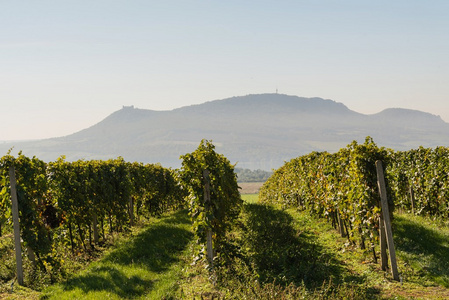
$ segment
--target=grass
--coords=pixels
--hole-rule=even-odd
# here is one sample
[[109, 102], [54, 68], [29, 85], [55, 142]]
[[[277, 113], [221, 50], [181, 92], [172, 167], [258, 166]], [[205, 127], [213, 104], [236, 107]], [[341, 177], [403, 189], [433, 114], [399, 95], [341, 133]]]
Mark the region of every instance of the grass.
[[[336, 233], [325, 221], [308, 216], [304, 213], [292, 210], [288, 210], [297, 222], [301, 223], [299, 227], [319, 234], [317, 238], [319, 243], [339, 260], [350, 274], [354, 274], [360, 280], [355, 280], [358, 285], [363, 284], [383, 299], [449, 299], [449, 228], [445, 225], [424, 217], [407, 214], [396, 214], [394, 220], [394, 239], [399, 271], [401, 278], [401, 282], [393, 281], [390, 273], [381, 271], [380, 266], [372, 261], [372, 254], [368, 251], [364, 251], [354, 248]], [[344, 278], [344, 282], [349, 282], [350, 278]]]
[[115, 299], [132, 298], [161, 299], [173, 297], [177, 290], [177, 281], [181, 274], [185, 252], [193, 237], [191, 230], [190, 221], [185, 211], [181, 211], [168, 217], [160, 219], [151, 224], [128, 241], [120, 243], [117, 247], [98, 261], [92, 264], [85, 270], [66, 281], [50, 287], [42, 293], [42, 299]]
[[244, 202], [249, 203], [257, 203], [258, 201], [258, 194], [242, 194], [241, 197], [243, 201], [244, 199]]
[[[39, 293], [27, 287], [19, 286], [14, 278], [16, 277], [16, 264], [14, 246], [14, 239], [12, 234], [8, 233], [0, 237], [0, 299], [38, 299]], [[12, 289], [15, 293], [10, 293]], [[29, 269], [26, 268], [27, 272]]]
[[[337, 233], [325, 220], [315, 218], [305, 213], [290, 209], [284, 211], [292, 217], [292, 226], [300, 236], [307, 237], [309, 242], [303, 243], [303, 248], [311, 247], [316, 256], [309, 256], [307, 261], [316, 262], [313, 266], [314, 274], [321, 273], [321, 278], [316, 278], [314, 287], [309, 289], [309, 293], [321, 283], [327, 282], [331, 279], [333, 283], [332, 287], [340, 294], [342, 288], [349, 284], [360, 291], [371, 294], [369, 298], [396, 299], [449, 299], [449, 229], [447, 225], [433, 221], [428, 218], [404, 214], [395, 214], [394, 225], [394, 237], [398, 261], [402, 282], [393, 281], [391, 274], [381, 271], [379, 265], [372, 262], [372, 253], [355, 248]], [[257, 195], [243, 195], [243, 199], [248, 203], [257, 203]], [[267, 215], [261, 217], [268, 223]], [[308, 287], [308, 282], [304, 281], [305, 286]], [[361, 295], [351, 297], [358, 299]], [[303, 267], [308, 268], [305, 262]], [[324, 280], [328, 275], [328, 281]], [[317, 289], [323, 290], [323, 286]]]
[[407, 214], [395, 217], [395, 241], [398, 254], [402, 262], [402, 272], [405, 280], [413, 282], [422, 282], [427, 279], [426, 285], [433, 285], [438, 284], [449, 289], [449, 228], [446, 226], [435, 227], [435, 223], [426, 218]]
[[[118, 240], [117, 244], [100, 259], [64, 281], [44, 289], [42, 294], [25, 287], [15, 287], [13, 294], [3, 291], [0, 298], [13, 299], [182, 299], [430, 299], [449, 299], [449, 229], [447, 225], [426, 218], [405, 214], [394, 216], [394, 237], [402, 283], [392, 280], [391, 275], [380, 270], [380, 266], [372, 262], [372, 252], [358, 249], [337, 233], [326, 221], [295, 210], [259, 204], [257, 194], [241, 195], [245, 202], [242, 213], [228, 236], [228, 241], [215, 262], [215, 273], [210, 273], [200, 255], [201, 249], [196, 243], [191, 228], [191, 222], [185, 210], [166, 215], [159, 219], [153, 219], [150, 224], [133, 233], [129, 238]], [[0, 245], [0, 254], [8, 253], [12, 249], [4, 243]], [[10, 272], [4, 266], [4, 272]]]
[[[328, 224], [316, 220], [304, 213], [299, 213], [293, 210], [284, 210], [271, 206], [254, 203], [255, 196], [244, 196], [245, 204], [241, 216], [229, 237], [229, 243], [224, 250], [225, 258], [221, 257], [217, 258], [216, 285], [206, 284], [209, 274], [201, 263], [186, 267], [186, 276], [182, 277], [180, 286], [187, 299], [201, 298], [208, 299], [267, 299], [375, 299], [380, 293], [379, 289], [365, 283], [366, 278], [364, 274], [353, 273], [339, 254], [341, 248], [335, 247], [335, 232]], [[331, 243], [331, 248], [325, 243], [326, 239]]]

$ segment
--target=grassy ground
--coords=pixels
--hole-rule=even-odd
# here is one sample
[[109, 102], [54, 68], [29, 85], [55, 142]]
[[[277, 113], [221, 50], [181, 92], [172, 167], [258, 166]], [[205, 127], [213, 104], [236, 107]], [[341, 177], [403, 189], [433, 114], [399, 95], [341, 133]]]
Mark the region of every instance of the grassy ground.
[[399, 267], [404, 284], [397, 289], [397, 293], [418, 298], [431, 299], [449, 299], [449, 228], [447, 225], [437, 221], [432, 221], [428, 218], [406, 214], [395, 216], [394, 225], [394, 237], [397, 254], [399, 261]]
[[243, 200], [246, 202], [244, 203], [257, 203], [258, 201], [258, 194], [245, 194], [241, 195]]
[[45, 290], [40, 297], [44, 299], [120, 299], [126, 298], [141, 299], [162, 299], [174, 297], [178, 289], [177, 282], [183, 267], [186, 263], [185, 256], [188, 251], [188, 246], [193, 237], [191, 230], [190, 221], [185, 211], [182, 211], [156, 221], [130, 239], [119, 244], [117, 248], [108, 253], [100, 260], [92, 264], [84, 271], [74, 276], [65, 282], [55, 285]]
[[[218, 257], [215, 275], [211, 275], [198, 255], [199, 250], [191, 230], [191, 223], [186, 211], [177, 212], [155, 220], [126, 239], [120, 240], [116, 246], [101, 258], [65, 281], [47, 288], [41, 293], [25, 288], [16, 286], [13, 293], [4, 291], [0, 298], [13, 299], [174, 299], [418, 299], [449, 299], [449, 229], [447, 225], [424, 218], [405, 214], [394, 216], [394, 239], [402, 282], [393, 281], [390, 274], [381, 271], [379, 265], [372, 262], [372, 253], [355, 248], [343, 238], [325, 221], [312, 217], [306, 213], [289, 209], [285, 210], [257, 203], [257, 194], [244, 194], [245, 203], [243, 212], [229, 237], [229, 242], [225, 252], [228, 257]], [[11, 251], [9, 247], [3, 247], [4, 251]]]
[[283, 210], [268, 206], [255, 203], [258, 195], [242, 195], [245, 202], [243, 212], [238, 225], [232, 234], [233, 245], [229, 247], [230, 252], [236, 252], [227, 268], [217, 272], [217, 284], [204, 286], [207, 281], [208, 273], [201, 264], [186, 267], [186, 275], [181, 281], [181, 288], [187, 299], [211, 299], [215, 297], [221, 299], [367, 299], [374, 299], [380, 297], [380, 289], [366, 283], [367, 276], [354, 272], [340, 254], [345, 241], [338, 237], [334, 230], [325, 222], [314, 219], [306, 214], [297, 212], [293, 210]]

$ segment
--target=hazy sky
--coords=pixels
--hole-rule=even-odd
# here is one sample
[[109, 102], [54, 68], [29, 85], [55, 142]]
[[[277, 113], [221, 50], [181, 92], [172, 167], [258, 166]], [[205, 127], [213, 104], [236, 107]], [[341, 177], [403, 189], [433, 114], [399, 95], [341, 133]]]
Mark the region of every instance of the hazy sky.
[[221, 0], [193, 1], [80, 0], [26, 1], [0, 0], [0, 140], [31, 139], [66, 135], [91, 126], [126, 104], [146, 109], [165, 110], [235, 96], [274, 92], [305, 97], [321, 97], [343, 103], [351, 109], [366, 114], [378, 112], [388, 107], [417, 109], [439, 115], [449, 123], [449, 1], [445, 0], [357, 0], [263, 1]]

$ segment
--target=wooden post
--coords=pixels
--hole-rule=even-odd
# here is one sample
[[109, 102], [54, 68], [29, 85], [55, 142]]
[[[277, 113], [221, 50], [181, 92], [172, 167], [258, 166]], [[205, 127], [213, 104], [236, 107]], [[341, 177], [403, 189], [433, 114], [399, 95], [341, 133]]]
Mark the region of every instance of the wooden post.
[[345, 237], [345, 232], [344, 228], [343, 221], [341, 218], [338, 207], [337, 207], [336, 211], [337, 213], [337, 217], [339, 229], [339, 234], [340, 232], [341, 237]]
[[[210, 193], [210, 184], [209, 171], [207, 170], [203, 170], [204, 188], [204, 202], [206, 207], [210, 208], [211, 204]], [[209, 263], [212, 268], [213, 266], [213, 252], [212, 233], [212, 229], [208, 227], [207, 234], [207, 245], [206, 243], [207, 249], [207, 258]]]
[[412, 212], [413, 216], [415, 214], [414, 207], [415, 200], [413, 187], [414, 186], [410, 185], [410, 191], [411, 207]]
[[17, 278], [19, 285], [23, 285], [23, 276], [22, 257], [21, 244], [20, 231], [19, 218], [18, 201], [16, 185], [15, 170], [12, 165], [9, 169], [10, 180], [11, 190], [12, 210], [13, 220], [14, 233], [15, 245], [16, 265], [17, 269]]
[[129, 202], [129, 210], [130, 222], [130, 226], [134, 226], [134, 206], [133, 197], [130, 197]]
[[382, 214], [381, 214], [379, 218], [379, 233], [380, 239], [379, 237], [380, 247], [381, 264], [381, 268], [383, 271], [387, 271], [388, 264], [387, 247], [386, 242], [387, 244], [385, 231], [384, 220]]
[[391, 269], [394, 280], [399, 281], [399, 275], [398, 271], [394, 244], [392, 231], [389, 212], [387, 195], [384, 174], [382, 165], [382, 161], [376, 161], [376, 165], [379, 191], [381, 198], [382, 213], [383, 215], [386, 234], [387, 242], [390, 258], [391, 265]]
[[93, 213], [92, 221], [93, 229], [94, 243], [97, 244], [99, 243], [99, 239], [98, 224], [98, 220], [96, 212]]

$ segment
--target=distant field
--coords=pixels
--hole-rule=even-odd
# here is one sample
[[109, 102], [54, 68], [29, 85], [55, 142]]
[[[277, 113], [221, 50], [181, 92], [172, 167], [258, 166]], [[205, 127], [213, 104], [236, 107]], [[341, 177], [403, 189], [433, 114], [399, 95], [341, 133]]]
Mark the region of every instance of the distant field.
[[258, 203], [259, 199], [259, 198], [258, 194], [243, 194], [242, 196], [242, 200], [247, 203]]
[[240, 192], [242, 195], [245, 194], [258, 194], [259, 190], [264, 183], [264, 182], [242, 182], [237, 184], [241, 187]]

